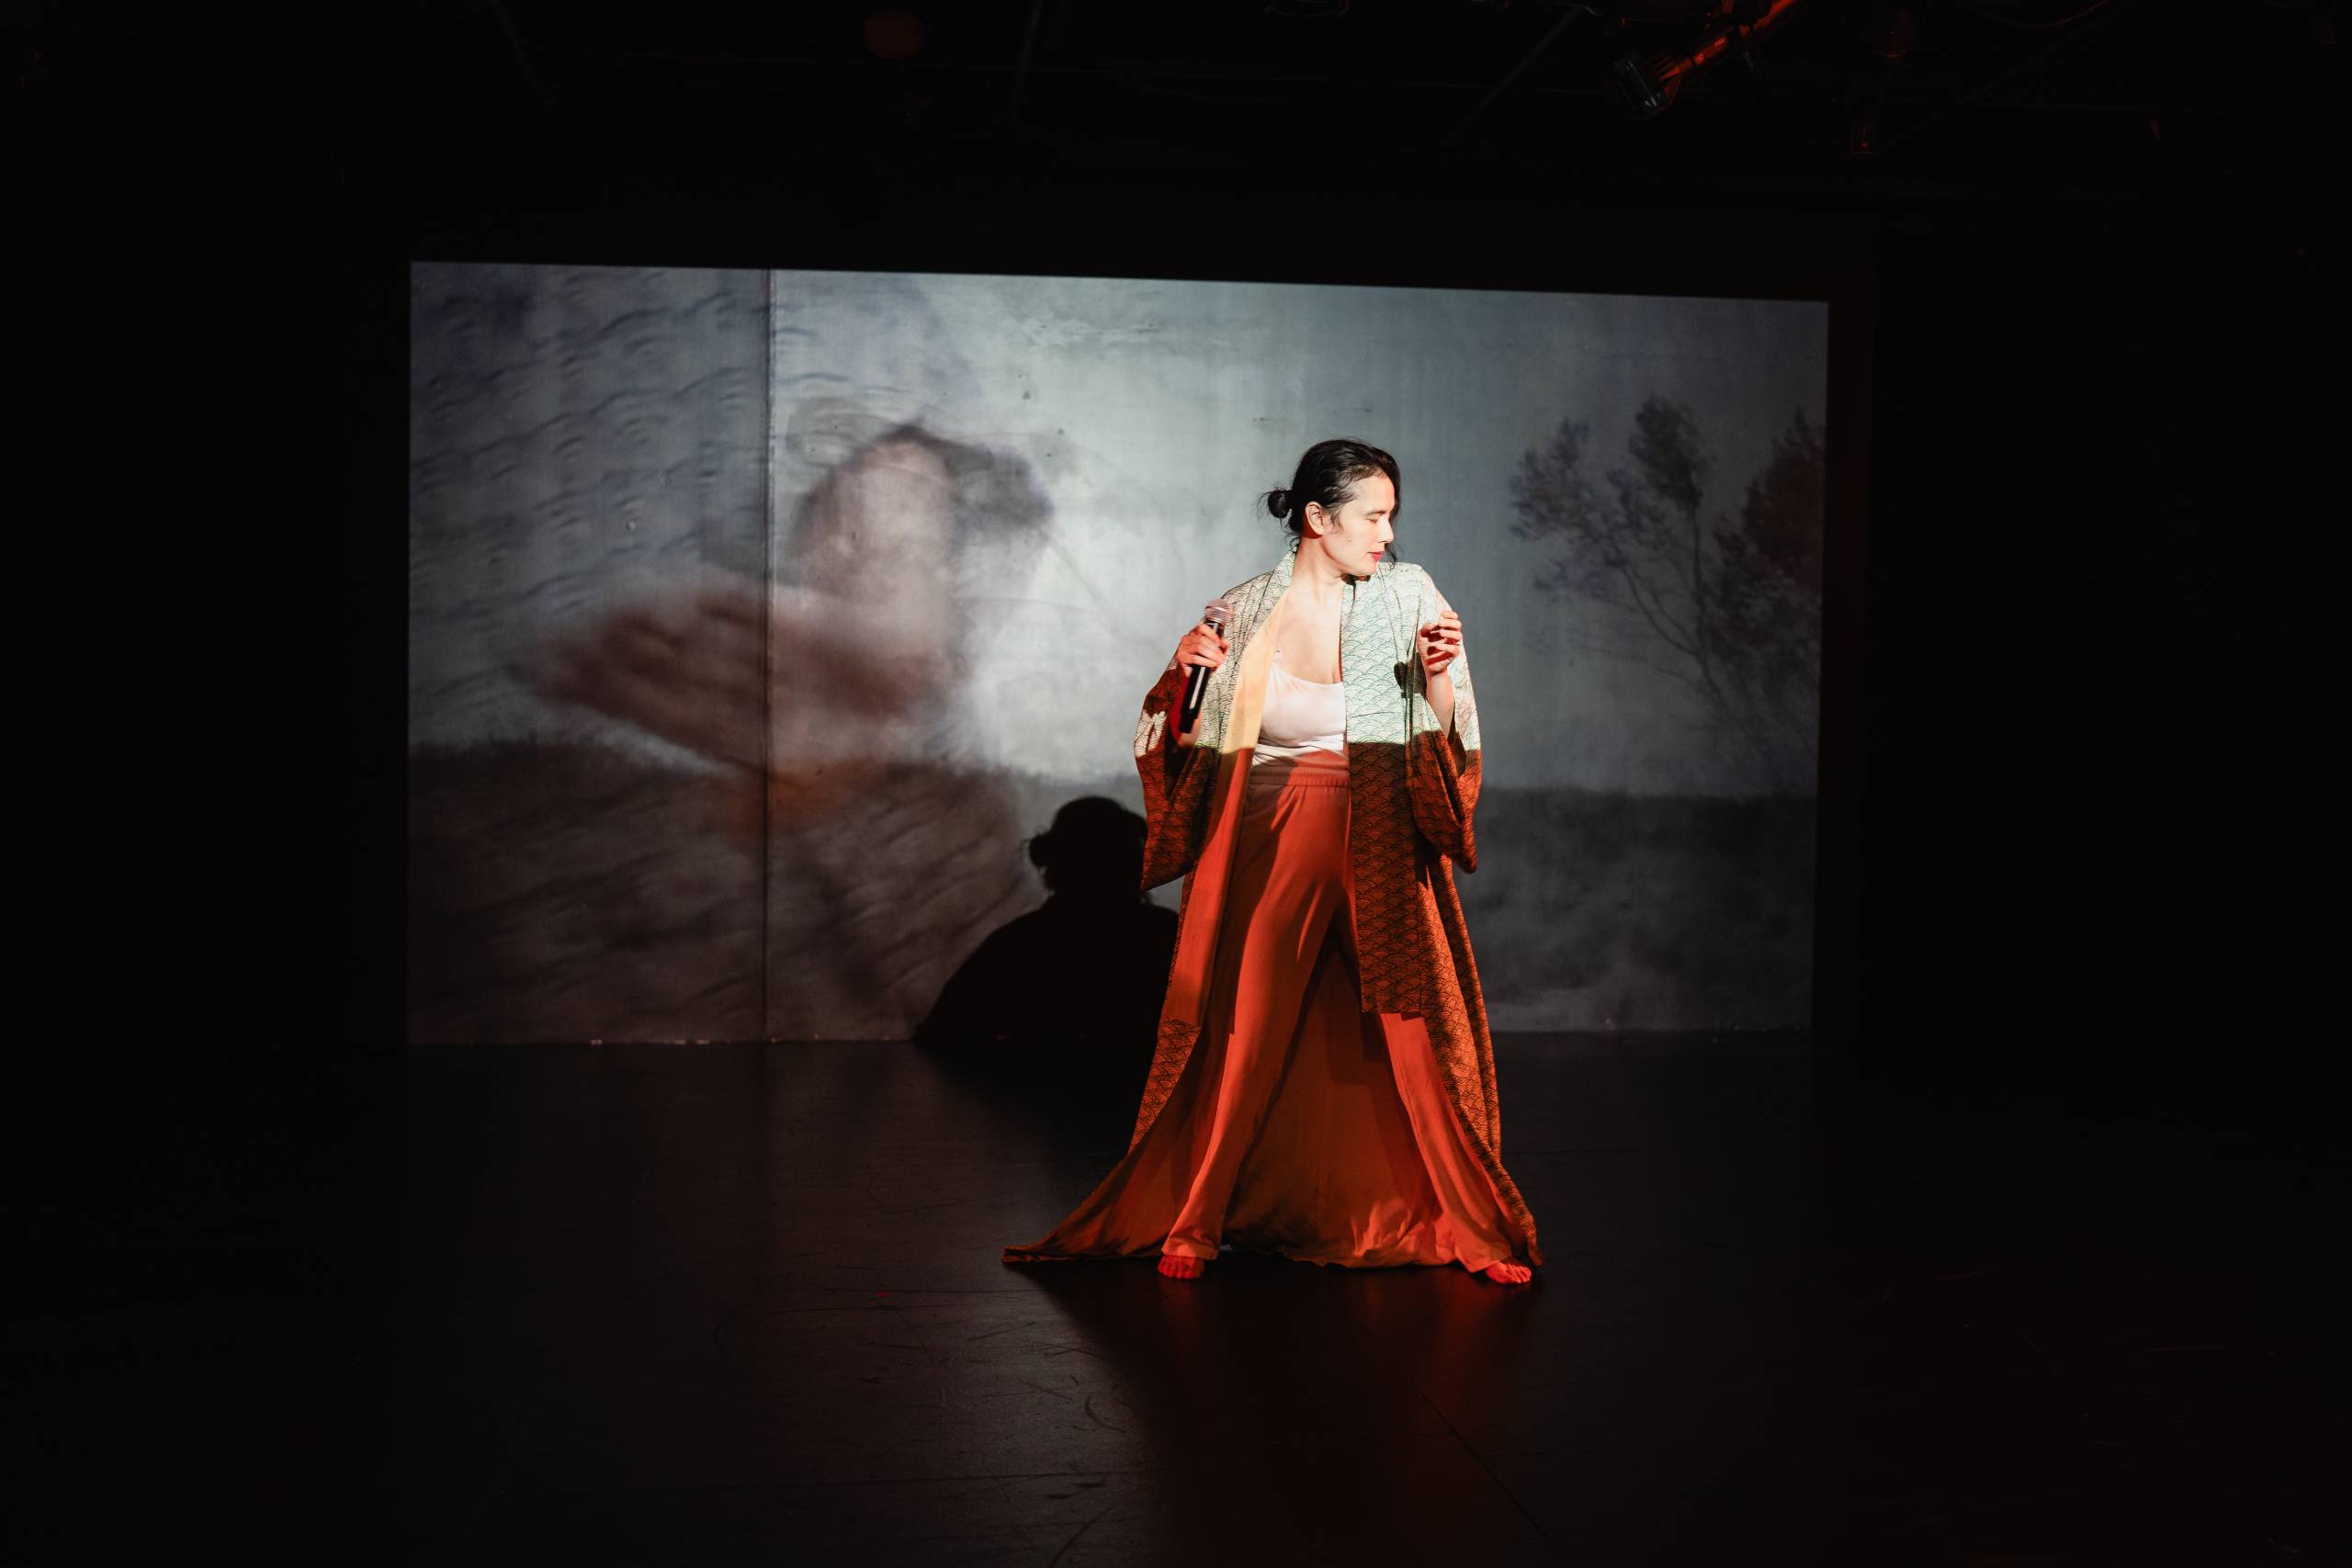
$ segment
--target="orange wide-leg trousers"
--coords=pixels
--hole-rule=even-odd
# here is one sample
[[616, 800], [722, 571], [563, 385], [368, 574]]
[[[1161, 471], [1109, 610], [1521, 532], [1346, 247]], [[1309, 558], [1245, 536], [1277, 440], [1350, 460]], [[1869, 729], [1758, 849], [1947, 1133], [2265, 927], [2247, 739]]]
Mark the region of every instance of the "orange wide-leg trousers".
[[1251, 769], [1209, 989], [1206, 1022], [1176, 1089], [1145, 1134], [1089, 1198], [1042, 1243], [1007, 1250], [1008, 1258], [1136, 1255], [1157, 1252], [1211, 1258], [1224, 1246], [1350, 1267], [1459, 1263], [1475, 1270], [1508, 1258], [1525, 1261], [1526, 1246], [1455, 1119], [1420, 1015], [1363, 1013], [1359, 999], [1347, 840], [1348, 772], [1344, 755], [1317, 751], [1295, 762], [1266, 761]]

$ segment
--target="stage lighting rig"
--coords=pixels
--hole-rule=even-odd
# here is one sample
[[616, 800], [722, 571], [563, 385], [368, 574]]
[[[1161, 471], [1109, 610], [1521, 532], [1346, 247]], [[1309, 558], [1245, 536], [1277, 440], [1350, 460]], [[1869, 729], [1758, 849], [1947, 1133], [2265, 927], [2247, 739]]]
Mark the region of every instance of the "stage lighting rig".
[[1780, 25], [1803, 0], [1729, 0], [1724, 4], [1709, 7], [1714, 17], [1695, 43], [1685, 49], [1648, 54], [1628, 53], [1613, 62], [1608, 85], [1612, 101], [1639, 118], [1653, 118], [1672, 105], [1690, 82], [1732, 53], [1747, 59], [1751, 44]]

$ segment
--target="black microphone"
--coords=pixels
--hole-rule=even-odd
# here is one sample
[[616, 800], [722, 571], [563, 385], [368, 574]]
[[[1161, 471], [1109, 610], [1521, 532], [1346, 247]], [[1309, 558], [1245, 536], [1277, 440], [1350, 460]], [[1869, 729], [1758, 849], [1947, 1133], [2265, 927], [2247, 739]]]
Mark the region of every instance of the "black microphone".
[[[1203, 705], [1206, 685], [1212, 671], [1207, 666], [1196, 665], [1191, 667], [1191, 675], [1182, 712], [1179, 734], [1189, 733], [1194, 727]], [[1234, 608], [1225, 598], [1214, 599], [1204, 607], [1203, 623], [1222, 636], [1226, 630]]]

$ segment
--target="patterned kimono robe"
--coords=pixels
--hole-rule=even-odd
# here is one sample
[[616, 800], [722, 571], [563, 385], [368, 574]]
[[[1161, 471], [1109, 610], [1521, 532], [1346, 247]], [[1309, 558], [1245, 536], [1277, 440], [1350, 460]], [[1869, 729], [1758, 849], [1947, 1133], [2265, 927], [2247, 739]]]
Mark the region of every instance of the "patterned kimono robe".
[[[1417, 654], [1417, 629], [1442, 613], [1434, 584], [1421, 567], [1384, 558], [1345, 607], [1340, 649], [1350, 794], [1348, 851], [1353, 880], [1359, 989], [1363, 1011], [1422, 1015], [1456, 1121], [1528, 1244], [1527, 1261], [1540, 1265], [1532, 1214], [1499, 1158], [1501, 1121], [1491, 1042], [1452, 864], [1476, 870], [1474, 819], [1481, 770], [1476, 709], [1466, 659], [1451, 664], [1454, 700], [1451, 733], [1440, 725]], [[1134, 741], [1148, 819], [1143, 885], [1148, 888], [1184, 875], [1177, 952], [1158, 1028], [1156, 1049], [1129, 1147], [1140, 1142], [1176, 1088], [1204, 1025], [1210, 975], [1273, 649], [1269, 628], [1293, 580], [1295, 543], [1277, 567], [1224, 593], [1233, 607], [1227, 660], [1211, 677], [1190, 747], [1175, 739], [1189, 671], [1172, 660], [1146, 698]]]

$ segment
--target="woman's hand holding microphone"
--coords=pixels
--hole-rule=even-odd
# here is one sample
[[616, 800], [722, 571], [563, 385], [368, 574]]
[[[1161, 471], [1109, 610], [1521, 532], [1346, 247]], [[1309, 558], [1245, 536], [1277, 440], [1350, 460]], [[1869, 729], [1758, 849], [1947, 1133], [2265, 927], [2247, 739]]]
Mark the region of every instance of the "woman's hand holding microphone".
[[[1193, 679], [1188, 672], [1196, 668], [1213, 672], [1224, 663], [1229, 650], [1229, 640], [1221, 626], [1205, 618], [1184, 636], [1179, 644], [1174, 658], [1178, 666], [1188, 670], [1187, 689]], [[1188, 743], [1192, 729], [1197, 722], [1197, 712], [1192, 715], [1193, 723], [1185, 724], [1181, 709], [1179, 738]]]
[[1180, 665], [1204, 667], [1213, 671], [1224, 663], [1229, 646], [1229, 639], [1220, 631], [1204, 621], [1188, 632], [1176, 649], [1176, 660]]

